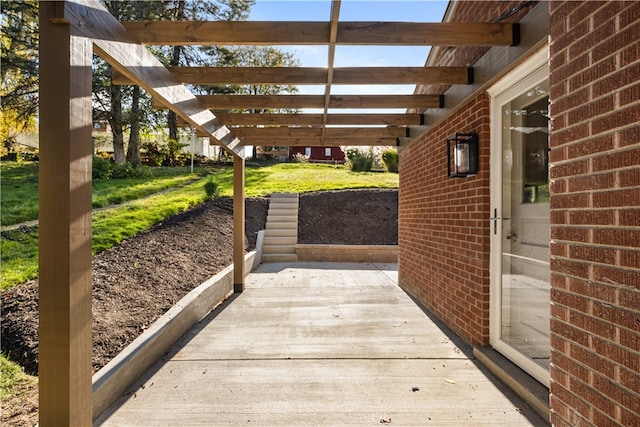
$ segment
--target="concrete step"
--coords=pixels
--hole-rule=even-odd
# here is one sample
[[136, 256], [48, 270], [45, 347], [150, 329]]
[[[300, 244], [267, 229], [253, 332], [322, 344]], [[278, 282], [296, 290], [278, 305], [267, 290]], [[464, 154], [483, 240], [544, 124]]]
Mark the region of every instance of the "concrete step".
[[288, 262], [297, 262], [297, 256], [294, 254], [263, 254], [262, 257], [262, 262], [265, 263]]
[[295, 250], [295, 245], [263, 245], [263, 255], [266, 254], [295, 254], [296, 248]]
[[292, 216], [297, 216], [298, 211], [297, 208], [295, 209], [270, 208], [268, 212], [268, 216], [281, 216], [285, 215]]
[[298, 199], [298, 194], [296, 193], [272, 193], [271, 197], [272, 201], [274, 199]]
[[266, 240], [268, 238], [285, 237], [294, 237], [297, 241], [297, 226], [294, 228], [269, 228], [268, 225], [264, 235]]
[[290, 222], [296, 222], [297, 224], [298, 219], [297, 215], [275, 215], [273, 216], [268, 216], [267, 221], [268, 222], [274, 222], [278, 223], [283, 222], [287, 223]]
[[268, 212], [279, 211], [298, 212], [299, 207], [298, 204], [289, 203], [285, 204], [279, 203], [270, 203], [269, 207]]
[[266, 236], [266, 234], [263, 242], [263, 246], [272, 245], [291, 245], [295, 246], [297, 242], [297, 237], [293, 235], [287, 236]]
[[295, 222], [279, 222], [267, 221], [266, 228], [266, 230], [273, 229], [280, 229], [293, 230], [297, 232], [298, 225], [297, 221]]

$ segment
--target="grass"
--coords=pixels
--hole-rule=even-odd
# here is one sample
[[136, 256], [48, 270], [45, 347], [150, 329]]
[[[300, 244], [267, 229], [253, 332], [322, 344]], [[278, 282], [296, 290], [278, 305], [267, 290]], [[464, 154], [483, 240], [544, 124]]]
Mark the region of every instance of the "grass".
[[[252, 167], [247, 167], [245, 178], [245, 196], [250, 197], [256, 197], [267, 196], [275, 192], [292, 192], [301, 193], [317, 191], [362, 188], [398, 188], [398, 174], [371, 172], [352, 172], [342, 165], [281, 163], [271, 165]], [[221, 196], [232, 196], [233, 174], [232, 169], [223, 169], [214, 175], [214, 179], [220, 186]]]
[[[124, 205], [104, 211], [94, 211], [92, 218], [93, 238], [92, 249], [94, 254], [111, 247], [149, 228], [157, 222], [204, 202], [207, 196], [203, 186], [209, 178], [190, 175], [188, 168], [158, 168], [150, 180], [116, 180], [94, 181], [94, 206], [118, 202], [130, 201]], [[274, 192], [304, 192], [356, 188], [398, 188], [398, 174], [352, 172], [343, 166], [316, 164], [274, 164], [263, 166], [247, 166], [245, 178], [245, 196], [250, 197], [267, 196]], [[1, 232], [0, 289], [5, 290], [29, 280], [36, 279], [38, 274], [38, 239], [37, 228]], [[6, 177], [11, 183], [11, 192], [1, 191], [3, 223], [5, 205], [16, 201], [13, 191], [22, 195], [22, 207], [35, 206], [37, 219], [37, 164], [31, 163], [19, 165], [14, 162], [2, 162], [3, 186]], [[233, 168], [223, 167], [216, 170], [211, 170], [214, 181], [219, 185], [221, 196], [231, 196], [233, 192]], [[179, 190], [161, 194], [149, 195], [180, 185]]]
[[[0, 183], [1, 198], [0, 213], [0, 221], [2, 226], [10, 225], [38, 219], [38, 164], [34, 162], [24, 162], [20, 164], [16, 162], [1, 162], [0, 167], [1, 178]], [[92, 207], [97, 208], [117, 204], [145, 197], [189, 182], [197, 178], [201, 173], [207, 173], [207, 169], [197, 168], [192, 175], [188, 167], [181, 167], [171, 168], [164, 167], [160, 168], [153, 168], [153, 178], [99, 180], [93, 180], [93, 186]]]
[[17, 390], [23, 389], [24, 388], [18, 385], [33, 386], [37, 385], [37, 377], [32, 376], [25, 374], [22, 368], [16, 363], [12, 362], [3, 355], [0, 355], [0, 400], [5, 401], [9, 398], [14, 396]]

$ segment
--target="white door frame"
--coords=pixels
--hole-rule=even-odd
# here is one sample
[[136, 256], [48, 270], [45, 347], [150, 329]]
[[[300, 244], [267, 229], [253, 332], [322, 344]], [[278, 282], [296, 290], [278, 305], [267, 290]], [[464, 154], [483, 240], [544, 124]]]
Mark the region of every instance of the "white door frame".
[[549, 50], [547, 45], [530, 57], [487, 90], [490, 97], [490, 125], [491, 133], [490, 170], [491, 182], [490, 186], [491, 210], [490, 247], [490, 344], [498, 351], [504, 355], [543, 384], [549, 388], [549, 371], [531, 360], [507, 343], [501, 340], [501, 305], [501, 282], [502, 274], [501, 255], [503, 242], [501, 218], [502, 211], [502, 106], [522, 93], [524, 89], [531, 87], [549, 78], [549, 71], [548, 64]]

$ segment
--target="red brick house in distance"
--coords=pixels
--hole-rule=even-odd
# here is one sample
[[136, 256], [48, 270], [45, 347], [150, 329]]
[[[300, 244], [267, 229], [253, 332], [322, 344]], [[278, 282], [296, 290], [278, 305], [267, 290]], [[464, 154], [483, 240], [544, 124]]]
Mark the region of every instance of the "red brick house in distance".
[[[474, 66], [474, 84], [471, 88], [420, 86], [415, 93], [444, 94], [446, 111], [424, 110], [427, 125], [418, 139], [400, 147], [399, 234], [399, 283], [412, 297], [473, 346], [478, 359], [521, 380], [536, 383], [553, 426], [640, 426], [640, 1], [555, 1], [545, 2], [513, 1], [450, 2], [444, 22], [519, 22], [522, 40], [518, 46], [493, 48], [439, 47], [432, 49], [426, 65]], [[465, 177], [449, 177], [447, 142], [456, 133], [478, 135], [478, 172]]]
[[345, 163], [345, 154], [340, 147], [291, 147], [289, 151], [289, 160], [293, 160], [296, 154], [307, 156], [311, 162], [334, 163]]

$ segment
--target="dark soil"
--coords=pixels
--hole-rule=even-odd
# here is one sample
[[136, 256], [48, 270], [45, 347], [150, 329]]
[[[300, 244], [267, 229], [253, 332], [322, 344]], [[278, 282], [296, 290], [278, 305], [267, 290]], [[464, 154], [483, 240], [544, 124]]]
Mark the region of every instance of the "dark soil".
[[[147, 231], [95, 256], [93, 262], [93, 370], [97, 371], [129, 344], [158, 318], [191, 290], [222, 269], [232, 263], [233, 233], [233, 211], [231, 198], [219, 198], [163, 221]], [[309, 243], [373, 245], [397, 244], [397, 190], [347, 190], [304, 194], [300, 196], [299, 231], [298, 243]], [[2, 322], [1, 326], [2, 350], [12, 360], [22, 365], [27, 373], [37, 375], [38, 355], [38, 304], [37, 281], [32, 281], [16, 287], [2, 294]], [[36, 425], [37, 419], [37, 389], [32, 387], [22, 397], [3, 403], [2, 425]], [[254, 249], [258, 231], [265, 228], [268, 206], [268, 198], [249, 198], [246, 202], [246, 250]]]

